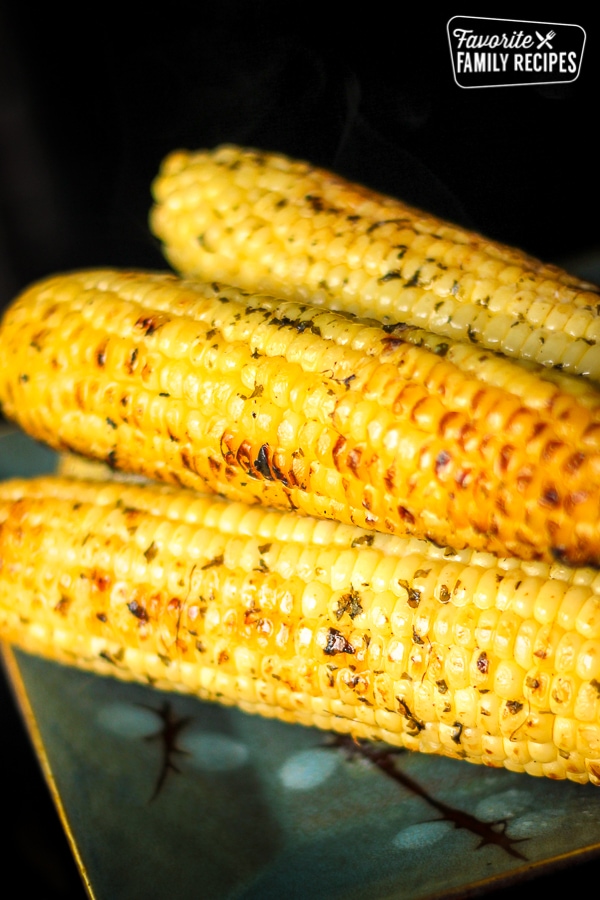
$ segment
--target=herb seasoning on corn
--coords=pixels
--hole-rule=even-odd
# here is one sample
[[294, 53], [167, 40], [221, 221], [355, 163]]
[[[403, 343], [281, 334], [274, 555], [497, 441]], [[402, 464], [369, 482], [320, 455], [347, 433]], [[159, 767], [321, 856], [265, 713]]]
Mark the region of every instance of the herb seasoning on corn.
[[277, 155], [225, 145], [210, 152], [174, 152], [165, 161], [154, 185], [155, 206], [150, 219], [153, 232], [163, 241], [166, 256], [175, 269], [188, 276], [226, 281], [249, 291], [260, 291], [379, 319], [386, 323], [404, 322], [449, 337], [600, 380], [600, 295], [596, 287], [521, 253], [464, 230], [312, 166]]

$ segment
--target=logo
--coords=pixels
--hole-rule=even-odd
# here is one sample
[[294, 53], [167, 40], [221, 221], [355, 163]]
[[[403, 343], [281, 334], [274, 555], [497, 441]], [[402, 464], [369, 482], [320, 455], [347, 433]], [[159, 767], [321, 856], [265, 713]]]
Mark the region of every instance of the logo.
[[579, 25], [470, 17], [452, 17], [447, 26], [455, 82], [459, 87], [466, 88], [551, 84], [573, 82], [579, 77], [586, 37], [585, 31]]

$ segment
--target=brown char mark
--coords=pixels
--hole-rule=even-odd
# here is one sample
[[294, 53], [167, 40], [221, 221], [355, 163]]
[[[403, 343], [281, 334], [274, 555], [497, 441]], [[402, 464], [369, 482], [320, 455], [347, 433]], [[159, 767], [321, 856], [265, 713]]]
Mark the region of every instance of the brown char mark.
[[[240, 468], [249, 477], [260, 480], [279, 482], [285, 487], [289, 488], [297, 485], [297, 480], [292, 470], [284, 471], [285, 462], [281, 455], [274, 452], [268, 443], [262, 444], [256, 454], [251, 441], [243, 440], [236, 451], [234, 450], [235, 436], [230, 432], [225, 432], [221, 439], [221, 451], [226, 465], [231, 469]], [[214, 460], [210, 462], [212, 470], [216, 470], [216, 464]]]
[[96, 351], [96, 362], [99, 368], [103, 368], [106, 363], [106, 359], [107, 341], [103, 341], [98, 347]]
[[415, 525], [415, 518], [413, 514], [407, 508], [402, 505], [398, 505], [398, 514], [401, 520], [410, 526]]
[[354, 654], [355, 650], [351, 643], [349, 643], [342, 633], [338, 630], [332, 627], [328, 629], [327, 642], [323, 652], [327, 655], [335, 655], [339, 653], [345, 653]]
[[270, 449], [268, 444], [263, 444], [260, 448], [257, 456], [254, 462], [254, 468], [265, 480], [275, 480], [269, 464], [269, 453]]
[[149, 619], [148, 614], [144, 606], [140, 604], [135, 600], [133, 600], [127, 604], [130, 613], [135, 617], [142, 622], [148, 622]]
[[288, 487], [296, 485], [297, 481], [292, 471], [286, 473], [281, 466], [282, 461], [267, 443], [260, 446], [256, 459], [253, 464], [253, 472], [249, 473], [257, 477], [259, 475], [266, 480], [280, 482], [283, 486]]
[[144, 335], [148, 337], [155, 333], [158, 329], [168, 321], [168, 317], [163, 314], [156, 313], [145, 316], [142, 316], [136, 321], [135, 326], [143, 331]]
[[371, 234], [379, 228], [389, 224], [393, 224], [402, 226], [411, 225], [410, 220], [406, 217], [395, 217], [392, 218], [380, 220], [371, 224], [366, 231], [366, 234]]

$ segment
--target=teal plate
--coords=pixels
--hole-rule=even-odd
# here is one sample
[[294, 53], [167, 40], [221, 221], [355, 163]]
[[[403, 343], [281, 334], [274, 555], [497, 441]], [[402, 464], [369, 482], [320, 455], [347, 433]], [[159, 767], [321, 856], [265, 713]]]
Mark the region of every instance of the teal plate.
[[[7, 652], [8, 669], [84, 879], [96, 900], [161, 900], [306, 898], [376, 900], [464, 896], [534, 876], [544, 870], [596, 854], [600, 848], [600, 793], [595, 787], [555, 782], [377, 746], [366, 747], [314, 730], [258, 718], [180, 695], [94, 676], [17, 652]], [[0, 476], [50, 470], [56, 458], [19, 434], [0, 437]]]

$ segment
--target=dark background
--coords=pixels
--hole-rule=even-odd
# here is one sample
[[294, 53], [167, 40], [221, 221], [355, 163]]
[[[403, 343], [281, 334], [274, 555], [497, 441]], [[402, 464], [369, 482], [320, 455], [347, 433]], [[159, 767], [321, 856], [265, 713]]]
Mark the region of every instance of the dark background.
[[[51, 272], [89, 266], [166, 267], [148, 228], [149, 186], [162, 158], [175, 147], [194, 149], [230, 142], [288, 153], [332, 169], [548, 260], [585, 271], [599, 252], [596, 112], [600, 69], [597, 28], [590, 16], [569, 5], [560, 20], [582, 26], [588, 35], [580, 78], [569, 85], [462, 90], [453, 81], [445, 23], [454, 15], [483, 14], [465, 4], [436, 13], [429, 6], [365, 3], [357, 7], [225, 0], [219, 4], [171, 2], [128, 19], [127, 6], [107, 3], [63, 17], [52, 3], [35, 9], [7, 2], [0, 11], [0, 308], [28, 283]], [[0, 749], [9, 801], [11, 837], [0, 853], [5, 881], [13, 871], [21, 889], [29, 887], [48, 900], [83, 896], [78, 877], [8, 691], [0, 690], [3, 740]], [[545, 5], [490, 10], [495, 17], [548, 21]], [[567, 884], [568, 872], [544, 878], [538, 886]], [[597, 876], [598, 866], [590, 861], [579, 868], [576, 877]]]

